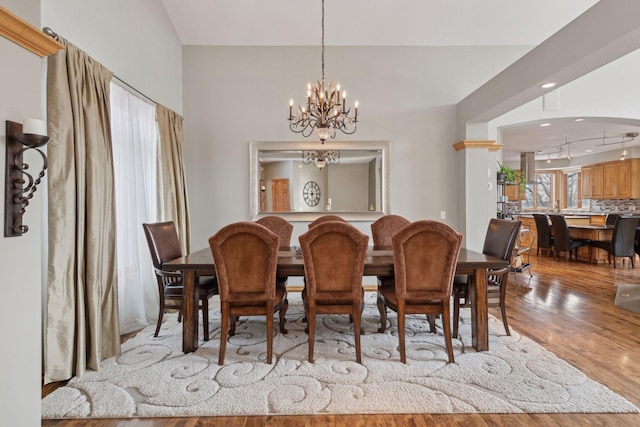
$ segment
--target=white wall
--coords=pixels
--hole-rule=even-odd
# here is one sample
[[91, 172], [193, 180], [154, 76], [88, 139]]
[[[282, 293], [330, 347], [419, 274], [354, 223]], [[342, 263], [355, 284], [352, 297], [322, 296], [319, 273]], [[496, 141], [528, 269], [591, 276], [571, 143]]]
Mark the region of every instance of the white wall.
[[42, 26], [48, 26], [68, 41], [85, 51], [127, 83], [155, 101], [182, 114], [182, 74], [181, 45], [163, 6], [159, 0], [119, 0], [97, 1], [75, 0], [42, 0]]
[[[358, 131], [352, 136], [340, 135], [324, 144], [332, 149], [349, 140], [390, 140], [390, 189], [391, 211], [411, 219], [439, 219], [441, 210], [447, 211], [447, 223], [457, 227], [456, 158], [452, 144], [456, 143], [456, 103], [527, 50], [521, 47], [430, 48], [326, 47], [326, 80], [336, 79], [347, 92], [347, 99], [360, 101]], [[303, 101], [308, 80], [320, 78], [320, 49], [312, 47], [219, 47], [185, 46], [183, 52], [183, 71], [186, 150], [185, 156], [190, 202], [193, 248], [206, 247], [208, 237], [228, 223], [249, 219], [249, 141], [297, 141], [302, 138], [288, 129], [288, 102], [291, 97], [298, 103]], [[295, 224], [293, 242], [306, 228], [306, 224]], [[357, 223], [360, 229], [370, 235], [369, 223]]]
[[[42, 191], [39, 187], [27, 210], [22, 223], [29, 226], [29, 231], [21, 237], [0, 237], [0, 261], [2, 277], [3, 308], [0, 312], [1, 340], [4, 344], [3, 363], [0, 385], [0, 426], [31, 426], [40, 425], [41, 344], [41, 315], [40, 311], [41, 289], [42, 211]], [[0, 90], [3, 100], [0, 104], [0, 163], [4, 172], [6, 143], [6, 120], [20, 122], [29, 117], [43, 118], [41, 79], [43, 59], [0, 36], [0, 53], [3, 59], [2, 76], [0, 80]], [[4, 0], [3, 6], [37, 27], [40, 19], [38, 0]], [[30, 170], [42, 165], [35, 157]], [[4, 197], [0, 203], [4, 211]]]

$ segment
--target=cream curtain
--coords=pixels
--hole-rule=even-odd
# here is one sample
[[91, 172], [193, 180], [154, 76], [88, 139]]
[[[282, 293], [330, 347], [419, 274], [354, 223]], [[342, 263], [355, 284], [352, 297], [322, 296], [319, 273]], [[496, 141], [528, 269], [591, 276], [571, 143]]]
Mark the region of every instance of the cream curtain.
[[182, 116], [157, 103], [156, 108], [156, 116], [160, 137], [159, 166], [158, 193], [158, 213], [161, 221], [173, 220], [176, 224], [184, 255], [190, 253], [190, 229], [185, 171], [184, 166]]
[[47, 92], [48, 129], [51, 140], [48, 146], [48, 207], [49, 227], [48, 294], [44, 356], [45, 382], [63, 380], [84, 373], [87, 368], [98, 370], [101, 359], [120, 353], [120, 337], [118, 324], [115, 237], [114, 184], [109, 111], [109, 85], [113, 74], [85, 53], [65, 40], [58, 38], [66, 47], [48, 59]]
[[120, 333], [125, 334], [140, 330], [148, 324], [147, 319], [157, 320], [159, 305], [158, 287], [154, 272], [149, 249], [141, 224], [155, 221], [157, 206], [157, 166], [158, 139], [154, 105], [117, 84], [114, 79], [111, 84], [110, 103], [116, 210], [116, 247], [118, 271], [118, 307]]

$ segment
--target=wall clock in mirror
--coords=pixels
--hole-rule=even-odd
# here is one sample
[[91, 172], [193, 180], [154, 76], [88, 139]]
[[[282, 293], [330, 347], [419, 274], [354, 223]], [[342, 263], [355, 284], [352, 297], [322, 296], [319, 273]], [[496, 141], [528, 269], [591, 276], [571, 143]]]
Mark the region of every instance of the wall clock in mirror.
[[304, 200], [308, 206], [312, 207], [317, 206], [320, 200], [321, 194], [320, 188], [318, 184], [313, 181], [308, 181], [304, 186], [303, 190], [303, 194]]

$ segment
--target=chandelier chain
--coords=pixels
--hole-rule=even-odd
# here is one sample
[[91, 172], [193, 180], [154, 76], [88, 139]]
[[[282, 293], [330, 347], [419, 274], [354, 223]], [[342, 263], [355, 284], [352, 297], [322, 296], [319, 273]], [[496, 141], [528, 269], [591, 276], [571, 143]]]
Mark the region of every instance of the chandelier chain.
[[325, 11], [324, 7], [325, 3], [324, 0], [322, 0], [322, 13], [321, 26], [322, 30], [321, 41], [321, 57], [322, 79], [323, 85], [324, 87], [325, 75], [325, 41], [324, 43], [325, 33], [324, 29], [325, 23], [324, 25], [325, 17]]
[[332, 81], [325, 86], [325, 1], [322, 0], [321, 31], [321, 80], [317, 80], [314, 86], [310, 82], [307, 86], [306, 102], [300, 106], [294, 111], [293, 107], [294, 103], [292, 98], [289, 104], [289, 115], [288, 119], [290, 130], [305, 137], [315, 134], [323, 144], [329, 138], [334, 138], [338, 130], [348, 136], [356, 132], [358, 120], [358, 101], [354, 105], [354, 114], [351, 116], [351, 109], [346, 106], [346, 91], [342, 92], [339, 84], [334, 85]]

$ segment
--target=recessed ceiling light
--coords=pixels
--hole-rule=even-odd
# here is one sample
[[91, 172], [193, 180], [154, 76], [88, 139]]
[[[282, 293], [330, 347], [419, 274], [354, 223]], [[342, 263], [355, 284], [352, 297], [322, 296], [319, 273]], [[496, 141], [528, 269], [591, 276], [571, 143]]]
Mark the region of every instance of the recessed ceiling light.
[[556, 84], [555, 82], [549, 82], [541, 85], [540, 88], [544, 89], [548, 89], [553, 87], [557, 85]]
[[540, 126], [542, 127], [546, 127], [551, 125], [551, 123], [541, 123]]
[[574, 119], [575, 122], [579, 122], [584, 121], [584, 118], [578, 118]]
[[589, 153], [593, 151], [592, 149], [586, 149], [585, 152]]

